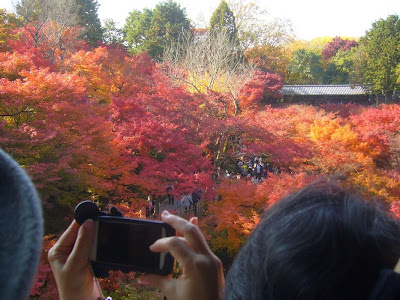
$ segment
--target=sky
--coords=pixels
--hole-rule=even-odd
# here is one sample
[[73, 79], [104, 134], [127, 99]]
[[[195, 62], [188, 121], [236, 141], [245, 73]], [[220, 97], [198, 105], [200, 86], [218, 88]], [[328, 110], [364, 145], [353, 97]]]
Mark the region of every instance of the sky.
[[[400, 15], [400, 0], [336, 0], [332, 1], [314, 0], [277, 0], [269, 1], [261, 0], [255, 1], [260, 6], [268, 10], [270, 18], [283, 18], [291, 21], [297, 39], [310, 40], [314, 38], [326, 36], [333, 37], [337, 36], [346, 37], [362, 37], [371, 27], [373, 22], [386, 17], [392, 14]], [[101, 20], [109, 18], [113, 19], [122, 26], [129, 13], [135, 9], [140, 10], [144, 8], [153, 8], [162, 0], [97, 0], [99, 4], [98, 14]], [[199, 19], [208, 21], [212, 13], [218, 6], [220, 0], [174, 0], [187, 10], [186, 12], [189, 18], [199, 23]], [[12, 9], [12, 2], [16, 0], [0, 0], [0, 8]]]

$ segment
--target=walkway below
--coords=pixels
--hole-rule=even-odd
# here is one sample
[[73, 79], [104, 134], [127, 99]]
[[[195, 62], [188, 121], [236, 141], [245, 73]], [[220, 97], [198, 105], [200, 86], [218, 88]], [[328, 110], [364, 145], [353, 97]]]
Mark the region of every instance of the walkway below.
[[[168, 199], [165, 199], [160, 205], [160, 215], [164, 210], [168, 210], [171, 213], [177, 215], [178, 215], [184, 218], [188, 218], [194, 216], [195, 214], [193, 205], [189, 207], [186, 213], [184, 207], [177, 207], [176, 205], [176, 201], [175, 199], [175, 204], [168, 204]], [[197, 204], [197, 211], [199, 214], [199, 210], [201, 209], [201, 202], [203, 201], [199, 201]]]

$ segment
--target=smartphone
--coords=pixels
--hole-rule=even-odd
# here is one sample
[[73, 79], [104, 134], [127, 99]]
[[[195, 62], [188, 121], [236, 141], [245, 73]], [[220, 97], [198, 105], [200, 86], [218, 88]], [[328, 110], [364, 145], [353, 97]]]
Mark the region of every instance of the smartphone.
[[151, 273], [164, 275], [172, 273], [174, 263], [174, 259], [170, 253], [166, 252], [152, 252], [149, 248], [155, 241], [161, 238], [175, 235], [175, 230], [170, 225], [160, 221], [138, 219], [109, 216], [100, 216], [95, 222], [95, 240], [90, 256], [90, 260], [98, 266], [113, 270], [121, 270], [125, 272], [135, 271]]

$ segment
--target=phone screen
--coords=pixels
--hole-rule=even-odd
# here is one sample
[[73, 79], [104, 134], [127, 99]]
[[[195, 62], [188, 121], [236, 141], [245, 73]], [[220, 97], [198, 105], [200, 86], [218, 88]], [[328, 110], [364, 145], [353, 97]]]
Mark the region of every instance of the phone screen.
[[127, 223], [108, 221], [100, 221], [98, 225], [97, 256], [97, 261], [136, 267], [144, 267], [153, 266], [158, 268], [160, 264], [160, 253], [155, 253], [150, 251], [149, 246], [152, 244], [162, 236], [162, 227], [158, 224]]

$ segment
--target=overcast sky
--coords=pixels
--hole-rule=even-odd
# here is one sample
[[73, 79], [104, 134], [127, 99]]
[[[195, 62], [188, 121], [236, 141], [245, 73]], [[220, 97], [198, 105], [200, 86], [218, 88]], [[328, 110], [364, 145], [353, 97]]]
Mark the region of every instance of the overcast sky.
[[[381, 18], [385, 18], [391, 14], [395, 14], [400, 15], [400, 0], [336, 0], [332, 1], [314, 0], [276, 0], [268, 1], [258, 0], [257, 3], [268, 10], [271, 18], [279, 17], [291, 20], [297, 38], [309, 40], [316, 37], [328, 36], [357, 37], [363, 36], [366, 31], [370, 29], [373, 22]], [[159, 0], [97, 0], [100, 5], [98, 12], [99, 16], [102, 20], [108, 18], [112, 18], [122, 26], [129, 12], [135, 9], [141, 10], [144, 8], [154, 8], [157, 3], [162, 2]], [[202, 19], [208, 21], [212, 13], [219, 4], [220, 0], [175, 0], [185, 9], [189, 18], [196, 21]], [[12, 0], [0, 0], [0, 7], [5, 8], [9, 10], [12, 6]]]

